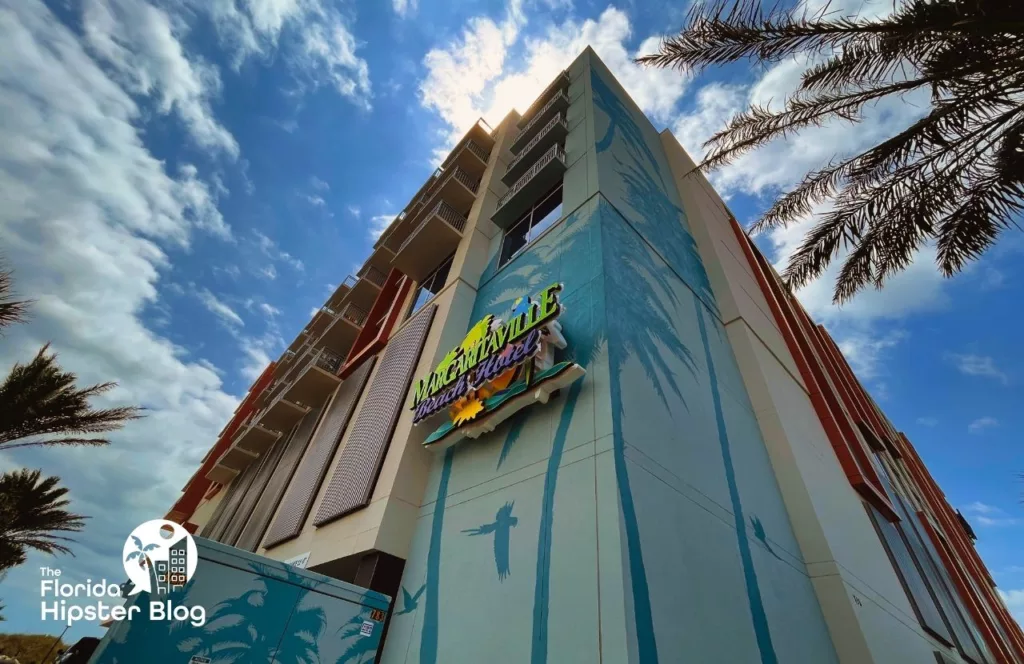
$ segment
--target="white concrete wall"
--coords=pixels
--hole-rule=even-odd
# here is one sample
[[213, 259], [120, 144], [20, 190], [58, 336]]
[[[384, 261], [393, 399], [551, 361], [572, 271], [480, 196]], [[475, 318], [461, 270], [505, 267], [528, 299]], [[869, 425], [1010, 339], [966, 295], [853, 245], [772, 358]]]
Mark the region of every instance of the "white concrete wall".
[[667, 130], [661, 134], [687, 217], [707, 270], [745, 384], [765, 440], [790, 519], [841, 661], [845, 664], [934, 664], [934, 650], [942, 650], [953, 663], [962, 661], [957, 653], [939, 644], [923, 631], [861, 500], [847, 480], [811, 402], [796, 365], [732, 229], [727, 208], [701, 173], [685, 176], [695, 164]]

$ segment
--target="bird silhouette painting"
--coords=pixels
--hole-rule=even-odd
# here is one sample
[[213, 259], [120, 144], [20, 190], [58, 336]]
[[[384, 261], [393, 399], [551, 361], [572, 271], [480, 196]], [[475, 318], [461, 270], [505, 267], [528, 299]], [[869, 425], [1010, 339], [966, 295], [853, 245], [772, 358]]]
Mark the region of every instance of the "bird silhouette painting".
[[755, 516], [751, 516], [750, 520], [752, 525], [754, 534], [757, 540], [761, 542], [770, 554], [780, 560], [781, 558], [774, 551], [768, 543], [765, 530], [762, 523], [759, 518]]
[[410, 613], [418, 608], [418, 602], [426, 587], [425, 582], [413, 596], [406, 590], [404, 586], [401, 589], [403, 597], [403, 609], [400, 611], [395, 613], [394, 615], [402, 615]]
[[497, 511], [494, 522], [482, 525], [476, 528], [468, 529], [461, 531], [471, 536], [494, 534], [493, 544], [495, 561], [499, 581], [503, 581], [510, 573], [509, 549], [510, 545], [510, 529], [518, 525], [518, 518], [512, 515], [514, 502], [508, 502]]

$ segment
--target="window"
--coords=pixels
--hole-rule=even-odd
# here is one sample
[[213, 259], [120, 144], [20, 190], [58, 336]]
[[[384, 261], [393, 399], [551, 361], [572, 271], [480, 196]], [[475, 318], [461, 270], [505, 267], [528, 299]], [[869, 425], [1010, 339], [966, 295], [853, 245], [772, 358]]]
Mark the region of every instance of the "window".
[[413, 305], [409, 313], [410, 316], [425, 304], [444, 287], [451, 267], [454, 256], [454, 252], [448, 258], [420, 283], [415, 294]]
[[506, 230], [503, 238], [499, 263], [499, 267], [503, 266], [513, 258], [561, 217], [562, 211], [562, 186], [560, 182], [554, 189], [546, 194], [519, 219]]

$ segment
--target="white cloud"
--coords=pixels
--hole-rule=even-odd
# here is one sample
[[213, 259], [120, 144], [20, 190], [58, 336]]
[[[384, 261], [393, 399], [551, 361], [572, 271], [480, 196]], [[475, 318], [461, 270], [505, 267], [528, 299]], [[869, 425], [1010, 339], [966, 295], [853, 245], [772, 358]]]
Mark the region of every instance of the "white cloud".
[[715, 82], [702, 87], [696, 94], [696, 112], [679, 117], [672, 128], [673, 135], [695, 160], [699, 160], [703, 153], [703, 144], [714, 132], [724, 127], [731, 117], [745, 108], [747, 101], [745, 86]]
[[[146, 326], [139, 315], [159, 300], [161, 274], [170, 267], [166, 248], [178, 250], [194, 242], [220, 242], [210, 216], [215, 210], [209, 190], [202, 196], [203, 183], [187, 172], [172, 173], [144, 147], [139, 127], [143, 114], [123, 79], [113, 80], [90, 55], [80, 39], [39, 0], [17, 0], [0, 8], [0, 235], [20, 293], [36, 300], [30, 324], [9, 328], [0, 345], [0, 364], [27, 359], [46, 341], [51, 341], [63, 367], [77, 374], [82, 385], [114, 380], [119, 386], [96, 401], [96, 405], [141, 404], [147, 408], [146, 417], [111, 435], [112, 445], [103, 449], [25, 450], [3, 453], [2, 465], [34, 467], [62, 478], [75, 512], [93, 516], [73, 547], [78, 556], [58, 559], [67, 579], [116, 578], [120, 573], [119, 546], [135, 523], [164, 515], [238, 403], [209, 364]], [[55, 563], [53, 558], [33, 555], [27, 564], [11, 572], [5, 582], [16, 587], [38, 582], [38, 565]], [[30, 594], [5, 593], [9, 619], [30, 614], [34, 605], [18, 606]], [[117, 482], [110, 482], [112, 468], [117, 469]]]
[[259, 308], [262, 313], [269, 317], [273, 317], [277, 316], [281, 314], [281, 310], [269, 304], [270, 303], [263, 303], [259, 304]]
[[321, 196], [315, 195], [307, 195], [305, 198], [309, 203], [315, 207], [326, 208], [326, 202]]
[[989, 527], [997, 527], [1014, 526], [1020, 524], [1024, 521], [1018, 518], [1008, 516], [1001, 508], [983, 503], [978, 500], [964, 507], [963, 511], [970, 516], [971, 521], [975, 522], [982, 526]]
[[973, 420], [968, 426], [968, 432], [974, 434], [979, 434], [987, 429], [996, 427], [1000, 424], [996, 418], [989, 416], [986, 416]]
[[270, 264], [261, 268], [260, 268], [258, 273], [265, 278], [269, 280], [275, 280], [277, 277], [277, 273], [276, 269], [273, 264]]
[[415, 13], [418, 7], [418, 0], [392, 0], [392, 6], [396, 14], [403, 18], [405, 18], [414, 13]]
[[84, 5], [82, 26], [89, 49], [116, 72], [118, 79], [131, 93], [154, 98], [159, 111], [164, 114], [174, 112], [186, 126], [194, 140], [202, 147], [221, 150], [233, 157], [238, 157], [239, 147], [233, 136], [213, 116], [209, 101], [220, 92], [220, 80], [216, 68], [186, 54], [179, 39], [185, 31], [185, 25], [179, 21], [174, 21], [168, 13], [142, 0], [87, 0]]
[[[539, 36], [522, 37], [522, 29], [526, 24], [521, 2], [512, 2], [500, 23], [482, 15], [469, 19], [461, 35], [455, 42], [428, 52], [424, 59], [427, 75], [420, 85], [420, 98], [424, 106], [437, 112], [450, 128], [441, 150], [453, 143], [481, 116], [494, 127], [511, 109], [525, 110], [538, 94], [590, 44], [640, 107], [656, 121], [668, 121], [687, 84], [687, 80], [676, 71], [638, 68], [632, 61], [633, 56], [654, 50], [660, 38], [652, 35], [643, 40], [635, 52], [625, 46], [633, 34], [628, 16], [621, 10], [609, 6], [598, 18], [579, 22], [571, 19], [550, 26]], [[510, 53], [514, 50], [523, 54], [512, 61]]]
[[997, 588], [997, 591], [1018, 624], [1024, 625], [1024, 589], [1013, 589], [1006, 591]]
[[997, 367], [992, 357], [969, 353], [965, 354], [947, 353], [943, 356], [947, 361], [952, 363], [960, 372], [966, 375], [986, 377], [991, 378], [1005, 385], [1009, 383], [1009, 376]]
[[231, 307], [218, 298], [207, 289], [202, 289], [197, 292], [197, 296], [206, 309], [226, 323], [230, 325], [239, 326], [244, 326], [244, 321]]
[[329, 191], [331, 186], [325, 181], [313, 176], [311, 179], [311, 186], [315, 189], [321, 191]]
[[268, 351], [268, 346], [260, 340], [256, 339], [247, 339], [241, 346], [244, 358], [240, 373], [243, 378], [251, 382], [256, 380], [266, 368], [273, 359]]
[[348, 212], [354, 217], [358, 218], [361, 213], [361, 207], [354, 205], [348, 205], [347, 208]]
[[937, 418], [928, 416], [923, 417], [916, 418], [916, 422], [922, 426], [933, 427], [937, 426], [939, 422]]
[[879, 376], [886, 352], [896, 346], [909, 335], [903, 330], [894, 330], [880, 337], [864, 333], [849, 333], [836, 343], [854, 371], [861, 379], [866, 380]]
[[222, 273], [233, 279], [238, 279], [241, 273], [239, 267], [233, 264], [229, 264], [224, 266], [214, 266], [213, 270], [216, 275]]
[[369, 235], [372, 240], [376, 241], [395, 219], [397, 215], [395, 214], [382, 214], [371, 217], [369, 228]]
[[979, 501], [975, 501], [965, 507], [964, 511], [972, 513], [985, 515], [1001, 513], [1002, 511], [1000, 508], [983, 503]]
[[[289, 253], [281, 249], [274, 240], [257, 230], [253, 230], [253, 234], [257, 245], [262, 253], [273, 260], [285, 263], [289, 265], [295, 270], [300, 272], [304, 270], [304, 265], [302, 261], [294, 257]], [[266, 275], [272, 279], [276, 277], [276, 272], [271, 265], [270, 269], [274, 276]], [[261, 270], [266, 274], [267, 270]]]
[[190, 4], [196, 11], [206, 13], [216, 26], [222, 45], [233, 52], [236, 69], [251, 56], [266, 59], [279, 55], [288, 62], [302, 87], [330, 85], [341, 95], [362, 108], [369, 109], [372, 93], [368, 64], [355, 53], [360, 46], [351, 32], [352, 17], [342, 13], [331, 1], [322, 0], [191, 0]]

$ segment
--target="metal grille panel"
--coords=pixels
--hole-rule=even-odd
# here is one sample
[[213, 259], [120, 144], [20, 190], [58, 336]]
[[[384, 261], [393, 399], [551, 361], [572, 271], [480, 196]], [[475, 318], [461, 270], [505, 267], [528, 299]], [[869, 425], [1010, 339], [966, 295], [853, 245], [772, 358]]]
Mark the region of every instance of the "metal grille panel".
[[291, 439], [295, 430], [293, 426], [292, 431], [283, 436], [252, 465], [258, 467], [251, 483], [240, 500], [237, 508], [220, 540], [224, 544], [234, 546], [237, 540], [252, 514], [253, 510], [274, 470], [286, 445]]
[[321, 425], [313, 437], [308, 453], [301, 463], [285, 496], [284, 501], [267, 535], [264, 546], [269, 548], [299, 535], [325, 476], [326, 472], [374, 365], [375, 358], [370, 358], [340, 385], [334, 399], [327, 408]]
[[227, 529], [239, 504], [252, 482], [259, 464], [251, 463], [237, 475], [235, 479], [228, 487], [228, 493], [222, 501], [224, 508], [207, 535], [204, 528], [204, 536], [219, 542]]
[[404, 405], [414, 371], [436, 309], [436, 305], [430, 305], [419, 312], [398, 335], [388, 343], [362, 409], [354, 422], [351, 434], [339, 458], [323, 500], [316, 513], [313, 525], [320, 526], [367, 505], [370, 499], [401, 409]]
[[287, 444], [266, 486], [262, 492], [250, 518], [234, 546], [253, 552], [257, 549], [288, 485], [311, 440], [323, 409], [317, 408], [308, 412], [298, 424], [290, 440]]

